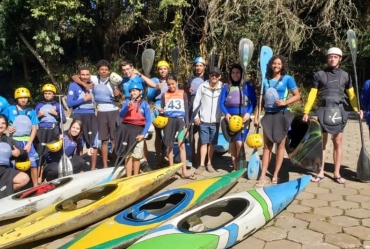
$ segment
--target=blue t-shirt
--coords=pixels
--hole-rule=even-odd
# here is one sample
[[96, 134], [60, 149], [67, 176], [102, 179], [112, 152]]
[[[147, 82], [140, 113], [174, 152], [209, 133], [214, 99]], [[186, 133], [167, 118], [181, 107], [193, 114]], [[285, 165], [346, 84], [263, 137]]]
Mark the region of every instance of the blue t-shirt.
[[[276, 87], [275, 88], [281, 100], [286, 100], [290, 91], [297, 89], [297, 86], [295, 81], [292, 76], [288, 75], [284, 75], [282, 79], [276, 80], [270, 79], [269, 82], [266, 78], [263, 82], [264, 86], [263, 94], [265, 94], [267, 89], [276, 85]], [[265, 108], [266, 113], [267, 112], [276, 112], [280, 111], [285, 110], [288, 108], [286, 107], [275, 107], [273, 108]], [[279, 83], [277, 82], [280, 81]]]
[[131, 97], [129, 90], [129, 85], [134, 82], [140, 84], [142, 84], [144, 90], [146, 86], [146, 85], [144, 80], [140, 77], [138, 75], [134, 75], [134, 76], [130, 78], [126, 77], [124, 77], [123, 76], [122, 85], [124, 91], [124, 95], [126, 99], [130, 99]]
[[0, 97], [0, 114], [4, 114], [5, 110], [8, 108], [9, 104], [7, 100], [1, 96]]
[[34, 109], [29, 108], [21, 109], [22, 110], [17, 109], [16, 105], [9, 105], [7, 109], [4, 113], [5, 117], [6, 115], [8, 119], [10, 124], [12, 125], [13, 124], [16, 117], [20, 115], [26, 115], [31, 121], [32, 126], [40, 124], [38, 118]]

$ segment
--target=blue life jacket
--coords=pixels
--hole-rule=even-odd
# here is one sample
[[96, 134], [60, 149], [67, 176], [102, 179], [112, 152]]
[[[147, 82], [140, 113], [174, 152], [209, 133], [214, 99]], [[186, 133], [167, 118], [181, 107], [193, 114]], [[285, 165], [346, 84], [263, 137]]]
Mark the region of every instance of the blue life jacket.
[[10, 159], [12, 155], [12, 149], [10, 145], [8, 143], [4, 142], [0, 142], [0, 165], [5, 166], [9, 166], [10, 164]]
[[32, 128], [32, 124], [31, 119], [27, 116], [31, 108], [27, 108], [26, 110], [26, 114], [20, 114], [18, 108], [16, 107], [17, 114], [12, 125], [16, 130], [16, 132], [12, 135], [15, 137], [28, 136], [31, 134]]
[[45, 123], [58, 123], [58, 122], [55, 116], [50, 114], [49, 111], [53, 109], [56, 109], [56, 106], [51, 103], [56, 103], [54, 102], [45, 102], [45, 103], [40, 109], [43, 111], [44, 115], [41, 119], [40, 122]]

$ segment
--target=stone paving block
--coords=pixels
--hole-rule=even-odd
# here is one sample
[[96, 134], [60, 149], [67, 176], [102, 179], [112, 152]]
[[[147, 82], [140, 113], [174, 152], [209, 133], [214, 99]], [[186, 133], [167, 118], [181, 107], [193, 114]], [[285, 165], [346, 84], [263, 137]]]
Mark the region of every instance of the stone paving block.
[[284, 218], [290, 218], [294, 217], [294, 213], [290, 212], [286, 210], [283, 210], [282, 212], [278, 214], [277, 218], [281, 219]]
[[358, 190], [359, 194], [362, 195], [370, 196], [370, 186], [369, 188]]
[[308, 213], [301, 213], [299, 214], [295, 214], [295, 218], [306, 221], [311, 222], [309, 221], [325, 220], [326, 220], [326, 217], [321, 215]]
[[287, 230], [296, 229], [303, 229], [307, 228], [308, 224], [308, 222], [303, 221], [299, 219], [293, 218], [284, 218], [280, 219], [276, 219], [275, 224], [276, 227], [279, 227]]
[[363, 203], [359, 203], [360, 207], [366, 209], [370, 210], [370, 203], [368, 202], [361, 202]]
[[355, 237], [360, 239], [361, 240], [370, 240], [370, 228], [361, 226], [356, 226], [352, 227], [344, 228], [344, 232]]
[[347, 181], [345, 185], [346, 188], [350, 188], [360, 190], [365, 189], [369, 189], [369, 186], [365, 183], [351, 181]]
[[342, 227], [337, 225], [332, 224], [324, 221], [311, 221], [308, 228], [311, 230], [325, 234], [332, 233], [338, 233], [342, 232]]
[[298, 243], [293, 242], [291, 241], [285, 240], [281, 240], [279, 241], [267, 242], [265, 248], [263, 249], [300, 249], [301, 247], [302, 246]]
[[349, 196], [345, 196], [344, 199], [348, 201], [353, 201], [362, 203], [363, 202], [370, 202], [370, 196], [358, 195], [347, 195]]
[[335, 194], [329, 193], [327, 194], [319, 194], [317, 195], [317, 199], [321, 200], [330, 201], [338, 201], [343, 200], [343, 196], [339, 194]]
[[256, 238], [252, 237], [250, 237], [245, 240], [244, 240], [231, 248], [236, 249], [245, 249], [246, 247], [247, 244], [248, 246], [249, 247], [255, 249], [263, 249], [265, 246], [265, 242]]
[[303, 200], [314, 199], [315, 195], [311, 193], [303, 192], [297, 196], [296, 199], [297, 200]]
[[334, 202], [330, 202], [330, 206], [333, 207], [337, 207], [345, 210], [359, 208], [359, 203], [355, 202], [345, 201], [332, 201]]
[[309, 184], [309, 188], [308, 186], [305, 190], [305, 192], [316, 194], [320, 194], [329, 193], [330, 191], [329, 189], [316, 186], [310, 185]]
[[330, 244], [324, 243], [309, 243], [307, 244], [303, 244], [301, 248], [302, 249], [339, 249], [341, 248]]
[[341, 189], [345, 189], [345, 186], [343, 184], [339, 184], [330, 179], [331, 180], [325, 181], [320, 181], [320, 183], [318, 185], [319, 187], [328, 189], [332, 191], [333, 189], [337, 189], [337, 190]]
[[363, 219], [362, 221], [362, 225], [365, 226], [370, 227], [370, 218], [366, 219]]
[[322, 233], [315, 232], [307, 229], [296, 229], [294, 230], [290, 230], [288, 233], [288, 240], [289, 240], [300, 243], [319, 243], [323, 241], [323, 237], [324, 237]]
[[321, 200], [315, 199], [311, 199], [309, 200], [303, 200], [301, 201], [301, 205], [311, 207], [322, 207], [329, 206], [329, 205], [328, 201]]
[[357, 248], [362, 246], [361, 241], [356, 238], [352, 236], [347, 234], [340, 233], [338, 234], [329, 234], [325, 236], [325, 242], [339, 247], [343, 249], [350, 249]]
[[280, 240], [285, 239], [287, 235], [287, 231], [284, 229], [276, 227], [268, 227], [263, 229], [262, 229], [257, 232], [253, 235], [253, 237], [267, 242], [270, 241]]
[[70, 237], [63, 237], [65, 238], [58, 239], [50, 243], [45, 247], [43, 248], [48, 249], [53, 249], [58, 248], [71, 241], [73, 239]]
[[309, 213], [311, 212], [311, 208], [305, 206], [292, 204], [288, 206], [286, 210], [293, 213]]
[[328, 216], [328, 217], [341, 215], [345, 212], [341, 209], [332, 207], [319, 207], [314, 209], [313, 213], [321, 215]]
[[[344, 187], [339, 188], [335, 188], [334, 185], [331, 189], [331, 193], [335, 194], [346, 195], [355, 195], [359, 193], [359, 191], [355, 189], [347, 188], [342, 188]], [[334, 183], [337, 185], [338, 185], [340, 184]]]
[[328, 220], [329, 223], [343, 227], [347, 227], [356, 226], [360, 224], [360, 221], [357, 219], [352, 218], [347, 216], [338, 216], [334, 217], [330, 217]]
[[364, 241], [363, 244], [363, 248], [366, 249], [370, 249], [370, 241]]
[[348, 217], [349, 216], [356, 218], [370, 218], [370, 210], [364, 209], [352, 209], [350, 210], [346, 210], [345, 213]]

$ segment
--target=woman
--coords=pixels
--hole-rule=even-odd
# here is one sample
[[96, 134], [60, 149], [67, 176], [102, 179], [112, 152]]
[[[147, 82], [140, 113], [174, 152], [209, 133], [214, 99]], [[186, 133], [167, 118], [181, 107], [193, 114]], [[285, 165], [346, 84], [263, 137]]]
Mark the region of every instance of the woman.
[[[220, 104], [221, 111], [225, 114], [225, 118], [221, 122], [221, 127], [226, 140], [230, 143], [230, 152], [234, 170], [238, 170], [237, 161], [242, 145], [246, 138], [249, 130], [246, 127], [250, 120], [250, 117], [256, 106], [256, 97], [255, 90], [251, 83], [247, 82], [243, 83], [242, 74], [243, 76], [243, 68], [238, 64], [231, 65], [230, 76], [231, 85], [224, 85], [221, 91]], [[234, 118], [231, 119], [232, 116], [238, 116], [242, 118], [242, 123], [238, 132], [232, 129]]]
[[9, 125], [8, 120], [3, 114], [0, 114], [0, 191], [0, 199], [7, 196], [12, 194], [18, 191], [28, 183], [30, 179], [26, 173], [14, 169], [10, 162], [11, 160], [15, 159], [23, 161], [23, 160], [27, 160], [28, 156], [26, 151], [21, 148], [14, 140], [6, 135], [5, 132]]
[[[287, 74], [287, 63], [285, 58], [279, 54], [271, 58], [267, 66], [266, 79], [263, 83], [264, 84], [263, 99], [263, 105], [265, 110], [265, 114], [261, 121], [263, 128], [263, 134], [264, 144], [262, 160], [262, 171], [259, 179], [256, 184], [257, 188], [264, 186], [268, 166], [270, 162], [274, 143], [277, 143], [277, 148], [275, 169], [271, 183], [276, 185], [279, 181], [278, 175], [283, 161], [285, 146], [286, 136], [293, 118], [293, 114], [289, 111], [288, 106], [300, 99], [300, 93], [294, 80], [293, 77]], [[258, 113], [255, 117], [255, 122], [258, 126]], [[292, 96], [288, 100], [288, 90], [291, 92]]]
[[63, 155], [62, 140], [63, 138], [64, 142], [64, 151], [67, 157], [72, 157], [71, 162], [73, 166], [73, 172], [77, 173], [90, 170], [86, 162], [82, 157], [83, 153], [83, 148], [84, 144], [82, 136], [83, 132], [82, 123], [80, 120], [73, 120], [68, 130], [64, 133], [64, 137], [60, 136], [60, 141], [56, 141], [48, 145], [49, 147], [54, 145], [54, 149], [50, 149], [49, 153], [45, 157], [46, 161], [46, 165], [43, 172], [43, 178], [49, 181], [53, 180], [58, 178], [58, 166]]

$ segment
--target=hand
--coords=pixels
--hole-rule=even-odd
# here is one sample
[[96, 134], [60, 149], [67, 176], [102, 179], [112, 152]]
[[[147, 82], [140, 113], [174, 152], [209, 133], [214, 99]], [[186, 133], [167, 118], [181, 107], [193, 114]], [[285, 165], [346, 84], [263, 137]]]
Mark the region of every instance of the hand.
[[141, 73], [135, 69], [133, 69], [133, 74], [135, 74], [139, 76], [140, 78], [142, 75], [143, 74], [139, 74]]
[[28, 153], [29, 153], [31, 148], [31, 144], [29, 143], [27, 143], [23, 149]]
[[254, 117], [254, 126], [257, 128], [259, 125], [259, 119], [257, 115]]
[[199, 126], [200, 124], [200, 119], [199, 118], [195, 118], [194, 120], [194, 124]]
[[192, 85], [189, 89], [189, 91], [191, 94], [194, 90], [194, 87]]
[[161, 85], [160, 83], [156, 85], [156, 89], [158, 90], [162, 89], [162, 83]]
[[145, 136], [144, 138], [144, 135], [138, 135], [136, 138], [137, 141], [141, 141], [144, 140]]
[[94, 84], [92, 83], [84, 83], [83, 85], [85, 89], [90, 90], [94, 88]]
[[92, 94], [89, 92], [85, 92], [84, 101], [86, 102], [92, 100]]
[[164, 113], [164, 109], [160, 107], [156, 107], [159, 113], [162, 114]]
[[245, 114], [242, 120], [243, 120], [243, 123], [247, 122], [250, 118], [250, 114], [249, 113], [245, 113]]
[[364, 115], [363, 110], [360, 110], [356, 113], [360, 116], [360, 120], [361, 118], [362, 120]]
[[19, 157], [20, 153], [20, 152], [13, 144], [12, 156], [15, 157]]
[[113, 95], [116, 97], [121, 95], [121, 92], [115, 87], [113, 91]]
[[231, 115], [230, 114], [226, 114], [225, 117], [225, 118], [227, 121], [228, 123], [231, 117]]
[[309, 119], [309, 115], [308, 114], [304, 114], [302, 120], [303, 122], [307, 122]]
[[128, 106], [131, 107], [132, 106], [135, 100], [135, 98], [133, 98], [129, 101]]
[[59, 140], [63, 140], [63, 135], [61, 133], [59, 136]]
[[54, 115], [52, 116], [57, 116], [58, 114], [55, 108], [51, 108], [53, 109], [49, 110], [49, 114]]
[[43, 110], [40, 109], [38, 115], [40, 117], [46, 116], [45, 115], [44, 113]]
[[16, 132], [16, 129], [14, 127], [10, 126], [8, 128], [9, 133], [12, 134]]
[[285, 100], [278, 100], [275, 102], [277, 106], [287, 106], [287, 104]]

